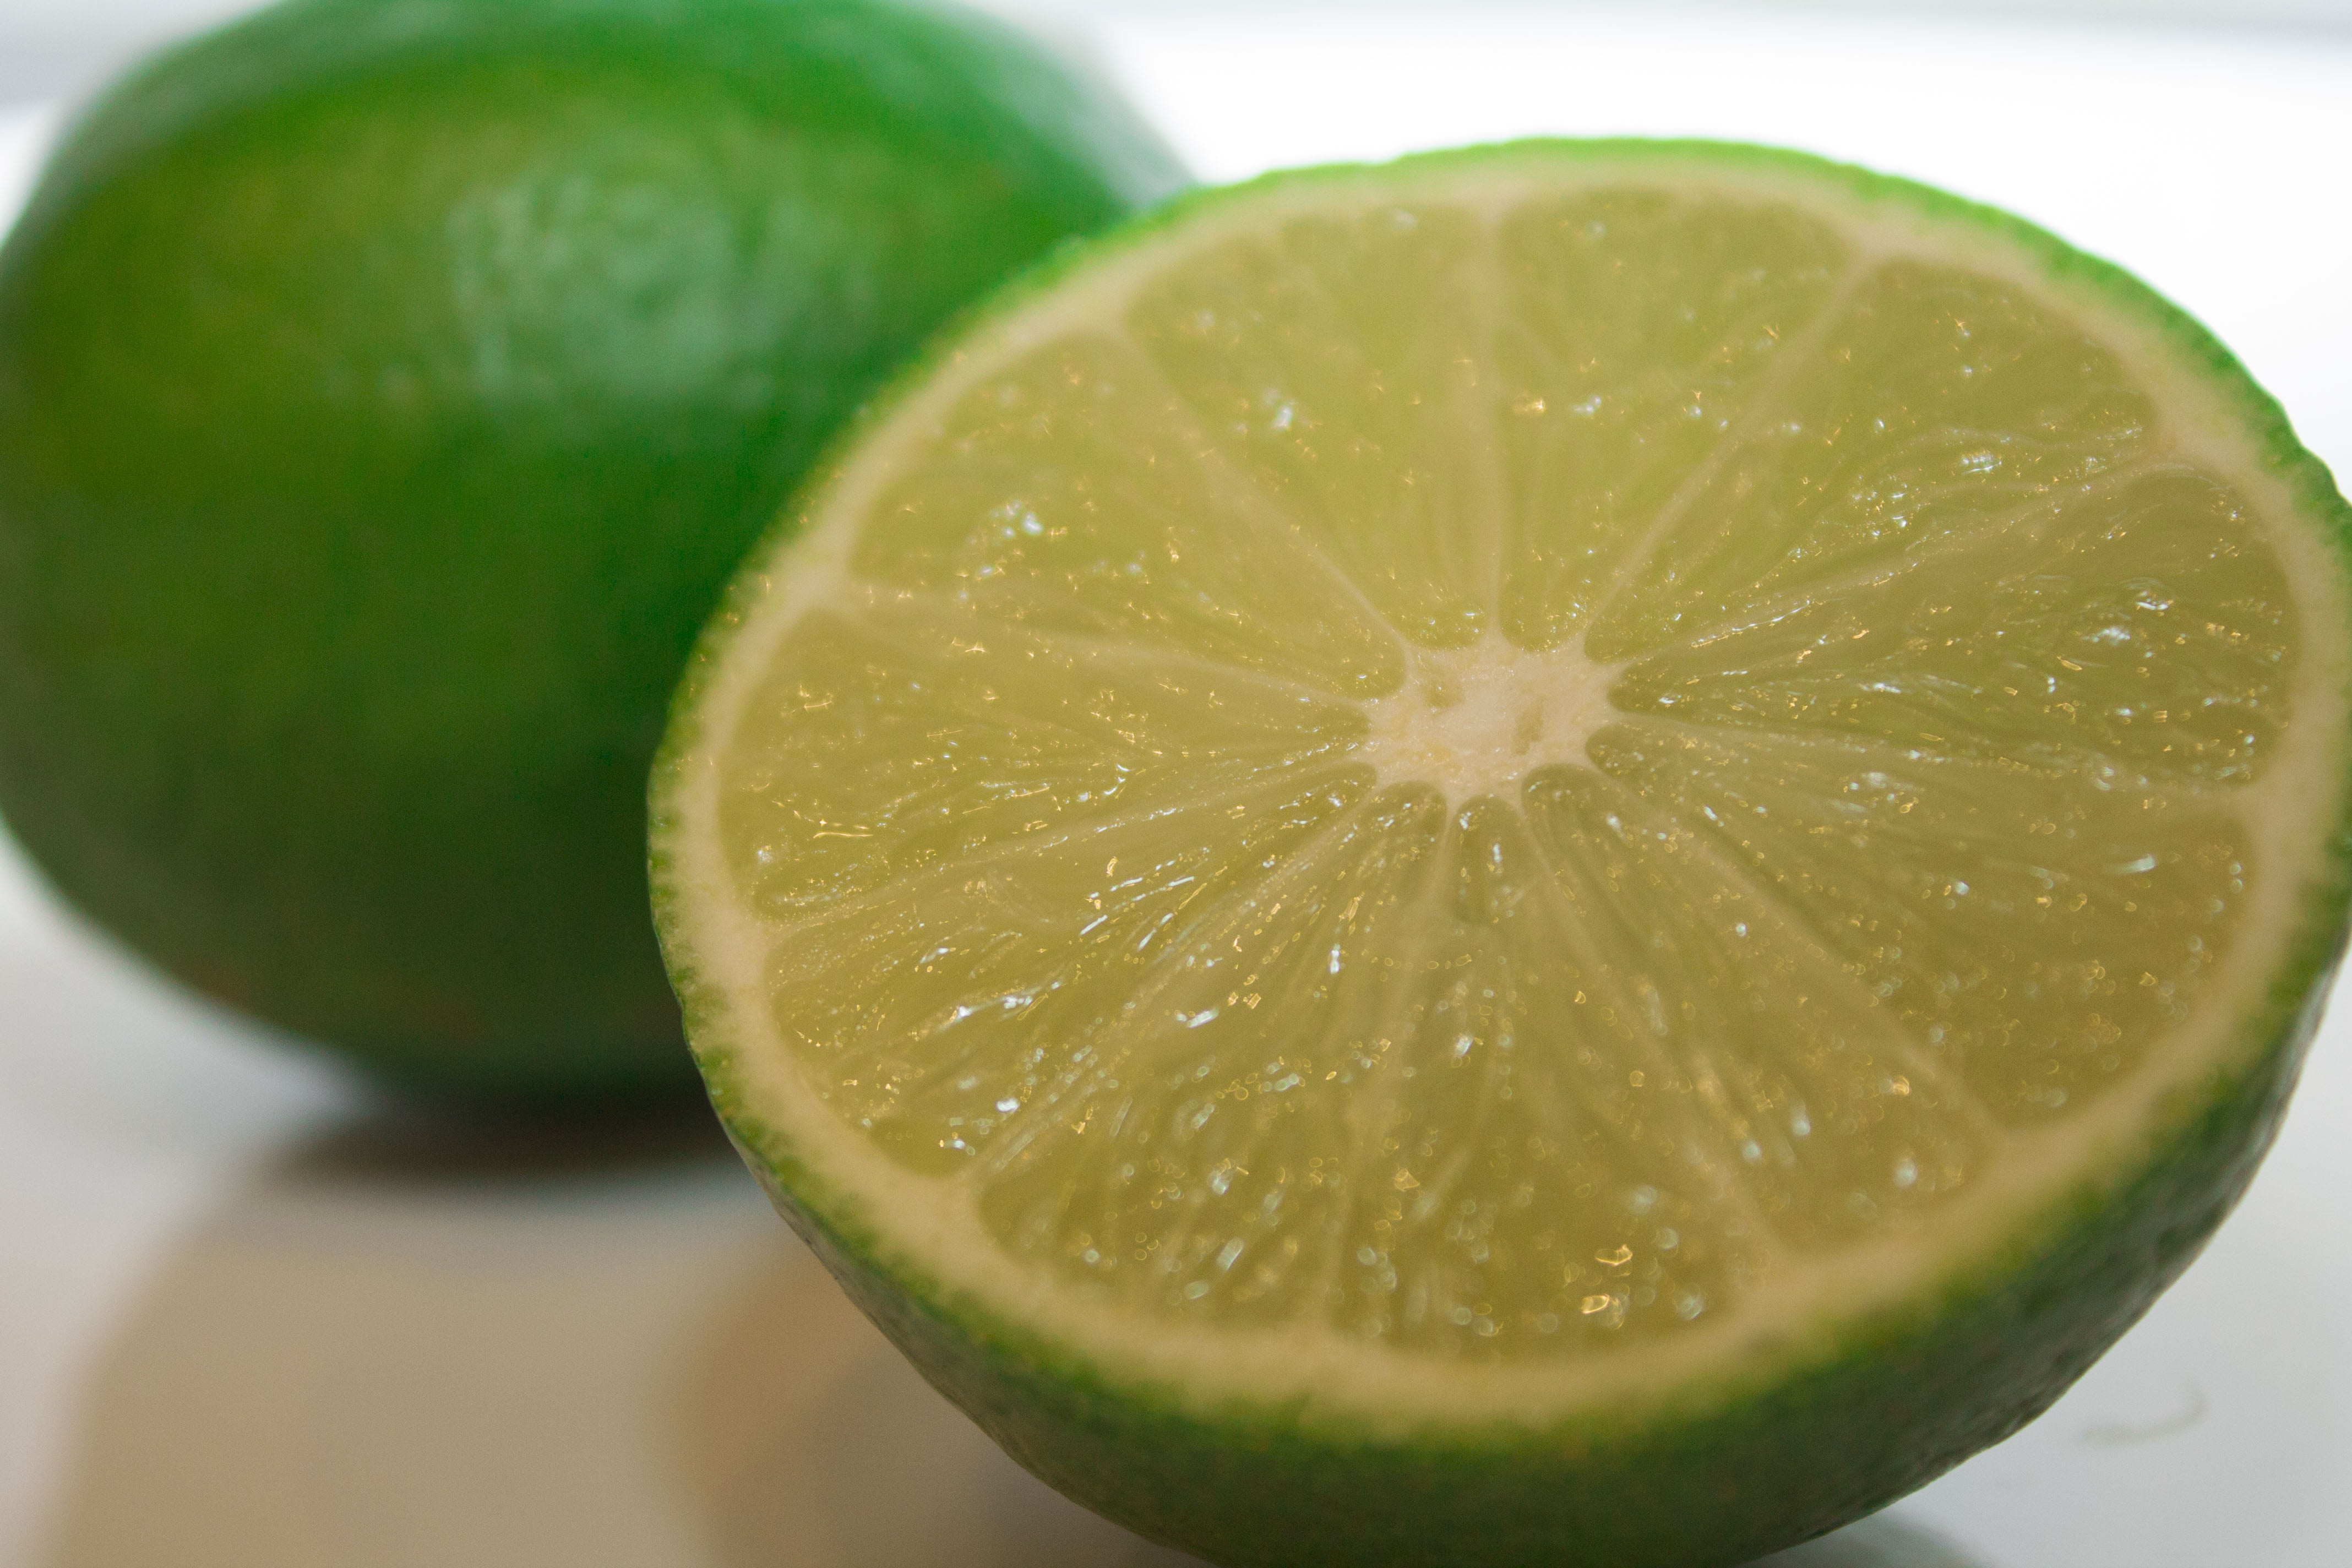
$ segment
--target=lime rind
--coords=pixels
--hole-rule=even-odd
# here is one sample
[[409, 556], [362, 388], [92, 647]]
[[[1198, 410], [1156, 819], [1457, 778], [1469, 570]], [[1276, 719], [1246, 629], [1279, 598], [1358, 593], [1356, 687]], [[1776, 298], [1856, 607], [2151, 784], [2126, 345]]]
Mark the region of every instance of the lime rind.
[[1789, 153], [1709, 142], [1538, 142], [1268, 176], [1238, 188], [1184, 196], [1111, 236], [1067, 249], [961, 321], [848, 432], [738, 581], [690, 665], [653, 784], [655, 901], [667, 952], [716, 1104], [786, 1216], [927, 1374], [1031, 1468], [1123, 1523], [1226, 1561], [1556, 1562], [1560, 1539], [1580, 1541], [1595, 1563], [1727, 1563], [1819, 1532], [1907, 1490], [2038, 1414], [2186, 1267], [2244, 1186], [2278, 1122], [2346, 938], [2345, 904], [2352, 885], [2352, 796], [2339, 773], [2324, 852], [2306, 874], [2263, 995], [2196, 1081], [2182, 1083], [2094, 1175], [2056, 1192], [1900, 1300], [1832, 1321], [1626, 1407], [1582, 1407], [1552, 1421], [1504, 1416], [1386, 1424], [1319, 1400], [1223, 1394], [1086, 1354], [940, 1276], [754, 1106], [738, 1071], [730, 1000], [684, 936], [685, 873], [672, 843], [685, 774], [703, 762], [700, 717], [720, 655], [772, 587], [772, 568], [866, 439], [897, 420], [945, 364], [1055, 289], [1198, 218], [1284, 194], [1455, 170], [1501, 176], [1514, 165], [1673, 166], [1832, 190], [1896, 219], [1969, 227], [2030, 262], [2039, 279], [2131, 323], [2223, 405], [2230, 437], [2253, 436], [2263, 467], [2327, 548], [2340, 584], [2352, 512], [2273, 401], [2206, 330], [2117, 267], [2084, 256], [2023, 220], [1905, 181]]

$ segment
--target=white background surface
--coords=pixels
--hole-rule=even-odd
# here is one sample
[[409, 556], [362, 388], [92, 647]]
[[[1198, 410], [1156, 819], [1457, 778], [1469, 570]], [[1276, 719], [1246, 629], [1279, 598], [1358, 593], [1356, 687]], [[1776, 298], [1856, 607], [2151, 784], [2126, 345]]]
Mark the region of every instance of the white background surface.
[[[1170, 1568], [1181, 1561], [1092, 1520], [1027, 1479], [925, 1389], [841, 1300], [708, 1133], [687, 1126], [583, 1153], [505, 1133], [434, 1131], [386, 1118], [332, 1072], [155, 984], [54, 908], [0, 842], [0, 1562], [35, 1568]], [[1055, 24], [1117, 75], [1205, 179], [1238, 178], [1267, 167], [1531, 133], [1704, 134], [1782, 142], [1921, 178], [2012, 208], [2133, 268], [2216, 328], [2340, 473], [2352, 471], [2352, 31], [1928, 16], [1880, 11], [1286, 10], [1111, 5]], [[1878, 1519], [1788, 1556], [1786, 1568], [2341, 1568], [2352, 1552], [2352, 1012], [2339, 1011], [2325, 1032], [2284, 1136], [2245, 1205], [2179, 1288], [2043, 1421]], [[35, 100], [163, 18], [223, 8], [202, 0], [113, 0], [73, 9], [0, 2], [0, 216], [14, 208], [58, 111]], [[2283, 0], [2270, 13], [2345, 14], [2336, 0]]]

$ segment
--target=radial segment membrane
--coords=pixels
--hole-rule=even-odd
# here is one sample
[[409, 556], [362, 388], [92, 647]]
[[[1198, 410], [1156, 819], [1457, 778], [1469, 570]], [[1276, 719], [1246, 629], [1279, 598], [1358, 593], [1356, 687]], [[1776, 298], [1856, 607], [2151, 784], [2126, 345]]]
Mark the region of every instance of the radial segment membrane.
[[978, 1219], [993, 1247], [1036, 1278], [1151, 1321], [1320, 1331], [1427, 1357], [1536, 1362], [1694, 1331], [1807, 1269], [1912, 1233], [2034, 1137], [2088, 1115], [2201, 1015], [2268, 872], [2259, 825], [2294, 703], [2302, 637], [2290, 575], [2242, 489], [2173, 428], [2125, 353], [2046, 289], [1771, 197], [1601, 184], [1561, 193], [1284, 212], [1210, 237], [994, 348], [892, 438], [887, 461], [819, 521], [842, 539], [774, 642], [719, 757], [719, 835], [759, 955], [770, 1026], [838, 1127]]

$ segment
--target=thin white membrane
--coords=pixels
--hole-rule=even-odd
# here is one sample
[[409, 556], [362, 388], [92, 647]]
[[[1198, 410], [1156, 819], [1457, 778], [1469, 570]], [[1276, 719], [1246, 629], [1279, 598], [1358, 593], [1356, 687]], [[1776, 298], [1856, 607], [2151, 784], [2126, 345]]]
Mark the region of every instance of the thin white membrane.
[[[2260, 1042], [2239, 1037], [2289, 939], [2337, 795], [2347, 657], [2341, 572], [2263, 466], [2243, 420], [2143, 324], [1970, 226], [1859, 202], [1800, 176], [1648, 162], [1447, 172], [1281, 187], [1136, 246], [988, 327], [870, 436], [778, 559], [704, 689], [697, 742], [667, 784], [674, 942], [724, 1002], [696, 1044], [772, 1138], [823, 1184], [801, 1194], [907, 1270], [1116, 1369], [1166, 1382], [1199, 1402], [1297, 1399], [1372, 1423], [1550, 1417], [1588, 1402], [1770, 1355], [1958, 1270], [2066, 1186], [2131, 1162], [2169, 1093]], [[1736, 397], [1691, 416], [1715, 432], [1699, 460], [1631, 483], [1648, 525], [1551, 573], [1513, 614], [1528, 542], [1502, 520], [1507, 472], [1555, 500], [1574, 494], [1574, 472], [1514, 469], [1460, 432], [1517, 416], [1492, 376], [1448, 381], [1358, 457], [1425, 472], [1442, 518], [1384, 542], [1304, 502], [1288, 447], [1262, 457], [1243, 430], [1203, 458], [1205, 496], [1257, 579], [1232, 588], [1210, 568], [1150, 626], [1108, 618], [1087, 584], [994, 604], [988, 638], [942, 644], [980, 669], [962, 724], [1031, 700], [1030, 719], [957, 743], [1034, 759], [1073, 708], [1014, 692], [1150, 678], [1159, 694], [1062, 736], [1067, 756], [1108, 758], [1081, 789], [1066, 760], [952, 807], [913, 860], [840, 858], [842, 880], [759, 904], [719, 832], [737, 734], [788, 646], [829, 616], [872, 640], [867, 668], [913, 668], [931, 588], [872, 579], [859, 544], [904, 474], [937, 449], [961, 403], [1064, 342], [1114, 357], [1133, 301], [1223, 247], [1300, 223], [1468, 214], [1433, 240], [1436, 275], [1480, 299], [1481, 245], [1532, 204], [1622, 182], [1791, 210], [1836, 232], [1847, 252], [1785, 348], [1830, 354], [1871, 281], [1912, 260], [1976, 273], [2047, 304], [2113, 354], [2159, 415], [2141, 466], [1993, 498], [1963, 531], [1854, 552], [1829, 574], [1780, 584], [1688, 523], [1718, 488], [1744, 483], [1801, 359], [1718, 369]], [[830, 1040], [785, 1039], [776, 997], [871, 967], [874, 996], [916, 986], [934, 948], [1003, 965], [998, 1015], [1047, 1017], [1079, 957], [1055, 947], [1048, 880], [1076, 855], [1154, 840], [1228, 811], [1249, 830], [1186, 874], [1222, 889], [1207, 904], [1128, 912], [1197, 956], [1227, 947], [1273, 977], [1245, 1005], [1277, 1010], [1309, 981], [1300, 953], [1343, 957], [1351, 910], [1388, 909], [1364, 942], [1391, 974], [1407, 969], [1414, 921], [1448, 898], [1483, 900], [1502, 945], [1458, 955], [1489, 996], [1516, 984], [1517, 1054], [1465, 1048], [1471, 1115], [1542, 1104], [1592, 1122], [1633, 1083], [1685, 1080], [1662, 1136], [1717, 1249], [1709, 1268], [1635, 1279], [1605, 1244], [1552, 1310], [1501, 1329], [1425, 1269], [1419, 1311], [1535, 1352], [1483, 1360], [1413, 1339], [1413, 1279], [1394, 1279], [1375, 1326], [1353, 1309], [1211, 1319], [1090, 1287], [1082, 1269], [1008, 1247], [987, 1195], [1052, 1153], [1073, 1173], [1053, 1226], [1118, 1174], [1086, 1163], [1167, 1028], [1070, 1015], [1066, 1060], [1031, 1078], [1030, 1110], [1091, 1109], [1075, 1130], [1010, 1106], [950, 1170], [873, 1131], [927, 1081], [944, 1126], [956, 1077], [904, 1058], [1011, 1026], [969, 1004], [908, 1024], [872, 1000], [829, 1015]], [[1853, 588], [1890, 594], [2064, 534], [2051, 514], [2192, 469], [2241, 497], [2298, 596], [2293, 721], [2248, 783], [2176, 748], [2147, 757], [1919, 743], [1929, 709], [1823, 699], [1894, 684], [1857, 661], [1822, 684], [1823, 614]], [[2117, 838], [2120, 810], [2215, 826], [2205, 837], [2253, 869], [2227, 942], [2121, 1076], [2072, 1107], [1958, 1080], [1937, 1047], [1981, 1022], [1957, 974], [2001, 939], [1958, 888], [1942, 926], [1834, 864], [1804, 872], [1807, 804], [1860, 785], [1897, 819], [1910, 790], [2022, 898], [2090, 896], [2004, 838], [1999, 799], [2022, 779], [2051, 803], [2052, 829]], [[1850, 1088], [1826, 1068], [1867, 1036], [1878, 1115], [1914, 1118], [1891, 1182], [1901, 1194], [1953, 1184], [1926, 1226], [1825, 1214], [1797, 1164], [1772, 1157]], [[1333, 1134], [1396, 1185], [1399, 1224], [1446, 1220], [1428, 1201], [1467, 1179], [1456, 1154], [1381, 1163], [1384, 1138], [1409, 1139], [1418, 1089], [1373, 1052]], [[1202, 958], [1155, 971], [1138, 1008], [1207, 1032], [1241, 1000]], [[1583, 1006], [1625, 1026], [1609, 1084], [1529, 1045]], [[1170, 1190], [1155, 1253], [1176, 1256], [1191, 1218], [1250, 1174], [1237, 1157]], [[1738, 1009], [1745, 970], [1707, 968], [1752, 941], [1779, 994], [1812, 998], [1760, 1024]], [[1281, 1236], [1270, 1222], [1168, 1270], [1175, 1299]], [[1890, 887], [1934, 872], [1937, 846], [1885, 828], [1872, 841]], [[1315, 1256], [1312, 1226], [1288, 1232], [1297, 1279], [1377, 1279], [1384, 1261]], [[1169, 712], [1231, 714], [1222, 750], [1171, 757]], [[1396, 1002], [1355, 969], [1298, 1027]], [[1285, 435], [1318, 412], [1309, 395], [1262, 401], [1235, 424]], [[1702, 713], [1674, 709], [1709, 659], [1748, 683]], [[864, 833], [786, 781], [797, 833]], [[1612, 954], [1670, 951], [1689, 984], [1663, 992]], [[1427, 874], [1444, 857], [1517, 868], [1463, 891]], [[1904, 969], [1922, 933], [1954, 955], [1953, 984]], [[1380, 549], [1459, 535], [1461, 547], [1386, 571]], [[1344, 278], [1294, 308], [1347, 327]], [[1355, 1205], [1299, 1183], [1276, 1196], [1344, 1217]], [[1171, 423], [1223, 406], [1168, 384]], [[1853, 910], [1879, 922], [1868, 949], [1839, 944]], [[1637, 1209], [1669, 1189], [1632, 1173], [1622, 1185]], [[2122, 910], [2138, 889], [2128, 854], [2115, 866]], [[889, 779], [889, 736], [873, 730], [875, 779]], [[1121, 886], [1111, 865], [1096, 890], [1110, 921]], [[1046, 526], [1016, 507], [1006, 529]]]

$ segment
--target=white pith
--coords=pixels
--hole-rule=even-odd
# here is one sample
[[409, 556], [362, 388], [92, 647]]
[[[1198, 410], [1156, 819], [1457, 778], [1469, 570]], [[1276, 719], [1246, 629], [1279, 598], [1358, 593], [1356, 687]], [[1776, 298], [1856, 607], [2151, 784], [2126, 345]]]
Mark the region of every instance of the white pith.
[[[1206, 1331], [1107, 1312], [990, 1246], [970, 1186], [916, 1176], [828, 1113], [774, 1035], [763, 995], [766, 929], [732, 889], [715, 831], [718, 767], [751, 687], [803, 613], [857, 591], [849, 566], [857, 521], [902, 449], [1003, 360], [1076, 324], [1112, 321], [1128, 291], [1195, 247], [1306, 207], [1344, 204], [1341, 187], [1281, 190], [1149, 240], [990, 328], [866, 440], [798, 538], [769, 567], [772, 588], [728, 645], [698, 708], [702, 730], [668, 784], [675, 941], [728, 1004], [698, 1042], [754, 1116], [821, 1185], [800, 1194], [919, 1275], [1122, 1376], [1159, 1384], [1202, 1405], [1296, 1401], [1371, 1426], [1556, 1418], [1580, 1406], [1799, 1355], [1874, 1307], [1920, 1291], [2000, 1243], [2064, 1189], [2130, 1165], [2163, 1128], [2169, 1098], [2262, 1042], [2242, 1037], [2295, 930], [2304, 885], [2280, 868], [2317, 867], [2337, 795], [2348, 650], [2341, 568], [2305, 527], [2235, 412], [2144, 324], [2040, 275], [2028, 257], [1964, 223], [1869, 207], [1798, 176], [1643, 163], [1643, 178], [1792, 202], [1839, 226], [1872, 260], [1913, 253], [1995, 274], [2059, 301], [2126, 360], [2165, 410], [2171, 450], [2227, 479], [2255, 506], [2302, 593], [2305, 637], [2293, 727], [2262, 782], [2231, 796], [2265, 868], [2241, 934], [2201, 1009], [2151, 1055], [2139, 1073], [2089, 1111], [2042, 1134], [2005, 1133], [1983, 1183], [1945, 1212], [1931, 1235], [1887, 1239], [1804, 1269], [1784, 1270], [1732, 1314], [1665, 1342], [1574, 1362], [1484, 1368], [1417, 1357], [1310, 1328]], [[1457, 805], [1480, 795], [1505, 795], [1533, 770], [1581, 760], [1586, 741], [1612, 714], [1606, 695], [1617, 670], [1588, 658], [1580, 642], [1528, 652], [1494, 637], [1464, 649], [1416, 652], [1403, 687], [1363, 704], [1368, 737], [1357, 752], [1385, 784], [1424, 783]], [[1598, 162], [1517, 179], [1506, 169], [1423, 174], [1429, 194], [1506, 210], [1529, 192], [1625, 178], [1627, 168]], [[1363, 195], [1363, 205], [1395, 199], [1392, 188]]]
[[1523, 649], [1492, 630], [1473, 645], [1458, 649], [1414, 649], [1409, 656], [1407, 682], [1397, 692], [1363, 702], [1369, 735], [1356, 754], [1372, 765], [1381, 785], [1412, 783], [1433, 785], [1454, 806], [1484, 795], [1509, 798], [1528, 774], [1544, 767], [1584, 762], [1591, 736], [1617, 715], [1607, 692], [1623, 666], [1601, 664], [1586, 655], [1580, 639], [1542, 652]]

